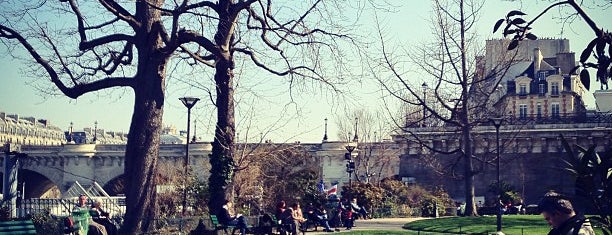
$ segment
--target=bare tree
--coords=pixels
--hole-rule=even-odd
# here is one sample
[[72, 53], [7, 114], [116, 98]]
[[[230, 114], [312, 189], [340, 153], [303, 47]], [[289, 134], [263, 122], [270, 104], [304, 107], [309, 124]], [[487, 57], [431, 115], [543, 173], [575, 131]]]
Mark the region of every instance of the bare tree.
[[[502, 65], [485, 71], [477, 58], [481, 53], [473, 32], [475, 24], [482, 6], [481, 1], [463, 0], [456, 1], [436, 0], [433, 3], [432, 29], [435, 39], [407, 52], [409, 61], [417, 67], [416, 71], [406, 72], [401, 70], [402, 64], [395, 60], [395, 50], [389, 50], [381, 33], [382, 51], [382, 58], [377, 69], [384, 69], [391, 72], [391, 79], [373, 73], [393, 98], [402, 102], [405, 110], [409, 110], [403, 118], [394, 120], [395, 124], [406, 136], [406, 141], [415, 142], [432, 153], [422, 156], [429, 166], [445, 176], [464, 180], [465, 185], [466, 215], [477, 215], [474, 199], [474, 177], [478, 172], [475, 168], [474, 161], [491, 161], [477, 158], [473, 150], [473, 128], [486, 122], [493, 112], [491, 102], [496, 92], [495, 88], [502, 79], [496, 79], [507, 70], [508, 65]], [[442, 133], [452, 141], [445, 148], [428, 139], [422, 139], [422, 133], [436, 132]], [[442, 160], [435, 156], [455, 157], [454, 160]], [[445, 166], [443, 162], [451, 163]]]
[[236, 58], [244, 58], [259, 68], [272, 74], [288, 78], [292, 87], [300, 85], [302, 80], [329, 85], [333, 91], [341, 81], [332, 76], [325, 76], [326, 71], [347, 72], [342, 63], [346, 51], [338, 45], [345, 43], [352, 44], [348, 29], [342, 25], [341, 9], [364, 6], [354, 2], [312, 0], [284, 6], [272, 0], [166, 1], [162, 0], [128, 1], [101, 0], [96, 2], [71, 0], [30, 2], [16, 0], [3, 5], [0, 27], [0, 38], [13, 55], [20, 55], [12, 41], [16, 41], [36, 66], [30, 66], [36, 78], [47, 78], [66, 96], [75, 99], [84, 94], [111, 88], [130, 88], [134, 93], [134, 107], [129, 133], [125, 160], [127, 211], [122, 233], [135, 234], [139, 230], [146, 233], [150, 228], [150, 219], [156, 217], [155, 175], [167, 82], [167, 73], [170, 61], [185, 62], [170, 69], [176, 70], [191, 65], [214, 69], [214, 87], [209, 97], [217, 109], [217, 120], [213, 145], [209, 186], [212, 196], [208, 206], [213, 214], [219, 211], [226, 194], [227, 186], [232, 179], [235, 135], [234, 112], [234, 73]]
[[311, 189], [315, 189], [316, 180], [319, 174], [319, 166], [318, 162], [314, 156], [310, 154], [308, 147], [304, 146], [299, 143], [274, 143], [268, 142], [262, 144], [258, 143], [242, 144], [238, 144], [239, 149], [236, 153], [243, 156], [240, 159], [243, 167], [236, 173], [235, 181], [232, 184], [234, 195], [238, 200], [238, 205], [257, 205], [258, 210], [271, 211], [274, 207], [276, 202], [283, 200], [294, 200], [297, 198], [303, 198]]
[[363, 109], [359, 109], [352, 112], [348, 112], [341, 116], [336, 117], [338, 128], [338, 138], [342, 141], [349, 142], [354, 141], [358, 142], [357, 155], [355, 159], [355, 169], [352, 176], [359, 182], [364, 182], [369, 183], [374, 180], [380, 181], [384, 177], [390, 176], [394, 173], [392, 170], [393, 159], [398, 157], [399, 151], [396, 145], [389, 140], [393, 126], [389, 119], [382, 110], [372, 112]]

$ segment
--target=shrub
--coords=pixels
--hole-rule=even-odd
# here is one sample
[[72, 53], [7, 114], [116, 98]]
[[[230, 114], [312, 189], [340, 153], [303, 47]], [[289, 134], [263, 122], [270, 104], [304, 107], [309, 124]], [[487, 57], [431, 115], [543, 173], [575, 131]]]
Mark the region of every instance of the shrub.
[[444, 190], [437, 188], [432, 191], [418, 185], [408, 185], [396, 180], [387, 180], [382, 182], [380, 186], [363, 183], [353, 183], [352, 187], [343, 186], [343, 196], [355, 197], [364, 206], [372, 211], [372, 216], [376, 217], [397, 216], [434, 216], [436, 205], [439, 215], [445, 214], [445, 208], [449, 207], [453, 207], [453, 201]]
[[42, 211], [44, 212], [34, 213], [29, 215], [28, 218], [32, 220], [36, 228], [38, 234], [63, 234], [63, 218], [51, 215], [48, 211]]

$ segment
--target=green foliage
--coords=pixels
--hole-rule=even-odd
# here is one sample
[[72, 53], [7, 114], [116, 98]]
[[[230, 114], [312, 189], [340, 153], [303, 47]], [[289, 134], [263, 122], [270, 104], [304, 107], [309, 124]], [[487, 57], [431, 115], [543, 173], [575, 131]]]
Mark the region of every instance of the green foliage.
[[0, 208], [0, 221], [3, 221], [8, 219], [10, 214], [10, 212], [8, 206], [4, 205], [3, 204]]
[[194, 213], [198, 215], [204, 214], [208, 214], [208, 209], [207, 205], [210, 195], [207, 182], [197, 180], [194, 176], [193, 179], [189, 185], [187, 189], [190, 198], [189, 204], [194, 205]]
[[[63, 234], [63, 220], [59, 217], [53, 216], [47, 211], [41, 211], [43, 212], [35, 213], [31, 214], [27, 219], [31, 219], [33, 222], [39, 234]], [[45, 233], [41, 233], [41, 231], [44, 232]]]
[[519, 194], [515, 189], [514, 186], [510, 185], [508, 182], [502, 181], [500, 183], [500, 187], [498, 188], [497, 182], [493, 182], [489, 185], [488, 190], [488, 191], [497, 195], [498, 192], [500, 192], [501, 201], [505, 203], [512, 202], [510, 203], [515, 204], [522, 200], [521, 196]]
[[434, 216], [436, 207], [439, 214], [443, 215], [446, 207], [453, 207], [453, 201], [445, 191], [441, 189], [428, 190], [418, 185], [408, 185], [396, 180], [385, 180], [378, 186], [366, 183], [353, 183], [352, 187], [343, 186], [343, 197], [349, 196], [356, 199], [364, 206], [372, 211], [374, 217], [409, 216]]
[[342, 187], [342, 196], [344, 197], [357, 198], [358, 202], [363, 206], [367, 208], [378, 208], [383, 200], [384, 190], [381, 188], [368, 183], [355, 182], [350, 187], [346, 185]]
[[597, 224], [601, 225], [605, 234], [612, 234], [612, 151], [609, 150], [601, 155], [595, 150], [595, 146], [586, 149], [576, 144], [574, 150], [565, 139], [561, 137], [563, 145], [567, 154], [564, 163], [567, 165], [566, 170], [572, 173], [575, 177], [576, 196], [580, 197], [589, 203], [593, 208], [596, 215], [589, 218]]

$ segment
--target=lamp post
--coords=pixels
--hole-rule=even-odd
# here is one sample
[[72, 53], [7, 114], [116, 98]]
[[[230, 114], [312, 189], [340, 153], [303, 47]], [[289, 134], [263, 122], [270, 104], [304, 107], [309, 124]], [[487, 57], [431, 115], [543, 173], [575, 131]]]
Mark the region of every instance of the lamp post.
[[67, 142], [70, 143], [72, 143], [70, 142], [74, 143], [73, 134], [73, 122], [70, 122], [70, 127], [69, 132], [67, 138]]
[[349, 188], [352, 184], [352, 173], [353, 173], [355, 168], [355, 164], [352, 158], [352, 152], [356, 149], [356, 145], [349, 144], [345, 146], [345, 147], [348, 153], [345, 154], [345, 158], [347, 161], [347, 163], [346, 168], [347, 166], [346, 172], [348, 173], [349, 179]]
[[97, 139], [97, 126], [98, 122], [96, 121], [95, 120], [94, 127], [94, 133], [93, 142], [96, 143]]
[[428, 86], [425, 82], [422, 84], [423, 94], [423, 122], [422, 126], [425, 127], [426, 127], [426, 97], [426, 93]]
[[499, 118], [491, 118], [491, 121], [495, 127], [496, 131], [496, 143], [497, 165], [497, 188], [498, 190], [497, 195], [498, 199], [497, 206], [498, 204], [497, 213], [497, 231], [500, 232], [502, 228], [501, 202], [501, 191], [500, 170], [500, 149], [499, 130], [502, 124], [503, 120], [504, 119], [497, 117]]
[[325, 130], [323, 140], [323, 142], [327, 142], [328, 141], [327, 128], [327, 123], [328, 119], [326, 118], [324, 119], [325, 123]]
[[[189, 140], [190, 130], [190, 120], [191, 108], [200, 100], [199, 98], [191, 97], [181, 97], [183, 98], [179, 98], [187, 109], [188, 109], [187, 128], [186, 151], [184, 162], [185, 178], [185, 184], [187, 181], [188, 174], [189, 158], [189, 144], [190, 138]], [[182, 212], [183, 216], [186, 215], [187, 205], [187, 189], [186, 184], [183, 191]]]
[[357, 127], [358, 123], [358, 119], [359, 118], [355, 117], [355, 132], [354, 132], [355, 134], [353, 138], [353, 142], [357, 143], [359, 139], [358, 138], [358, 132]]

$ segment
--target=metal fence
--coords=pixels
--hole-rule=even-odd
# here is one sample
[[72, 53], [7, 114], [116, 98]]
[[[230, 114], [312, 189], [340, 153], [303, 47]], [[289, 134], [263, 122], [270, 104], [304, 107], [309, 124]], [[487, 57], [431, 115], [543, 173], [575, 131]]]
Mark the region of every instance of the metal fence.
[[[28, 215], [39, 213], [47, 213], [56, 216], [69, 216], [78, 202], [78, 198], [45, 199], [37, 198], [21, 200], [17, 205], [17, 217], [24, 217]], [[102, 208], [110, 213], [114, 217], [123, 217], [125, 214], [125, 197], [94, 197], [88, 199], [88, 204], [92, 205], [95, 200], [100, 200], [102, 203]]]

